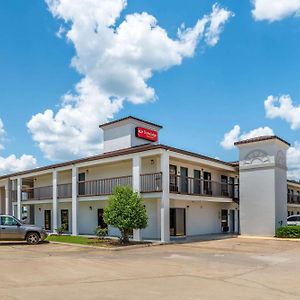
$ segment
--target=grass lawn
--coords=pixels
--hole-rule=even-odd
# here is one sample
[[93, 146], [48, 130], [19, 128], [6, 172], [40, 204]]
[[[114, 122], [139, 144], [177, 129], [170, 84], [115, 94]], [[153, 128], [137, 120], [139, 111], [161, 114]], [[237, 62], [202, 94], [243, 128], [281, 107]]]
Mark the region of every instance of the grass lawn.
[[141, 244], [144, 242], [132, 242], [132, 240], [129, 244], [125, 245], [120, 244], [118, 239], [105, 239], [101, 240], [101, 239], [85, 237], [81, 236], [58, 235], [49, 235], [46, 240], [47, 241], [52, 242], [50, 241], [57, 242], [66, 243], [77, 244], [94, 246], [105, 247], [122, 247], [132, 245]]

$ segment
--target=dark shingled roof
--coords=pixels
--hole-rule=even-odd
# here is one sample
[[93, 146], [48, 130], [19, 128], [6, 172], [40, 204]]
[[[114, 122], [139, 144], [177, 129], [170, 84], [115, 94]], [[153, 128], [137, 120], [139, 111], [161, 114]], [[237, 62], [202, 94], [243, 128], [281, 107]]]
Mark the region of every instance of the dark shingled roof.
[[274, 136], [262, 136], [248, 139], [239, 141], [234, 143], [235, 146], [238, 145], [257, 142], [263, 141], [276, 139], [281, 141], [289, 146], [290, 146], [290, 143], [282, 139], [277, 136], [273, 135]]
[[138, 121], [143, 122], [150, 125], [161, 128], [163, 128], [162, 126], [151, 122], [140, 119], [132, 116], [130, 116], [120, 119], [116, 120], [106, 123], [99, 125], [100, 128], [106, 127], [106, 126], [120, 122], [125, 120], [132, 119]]

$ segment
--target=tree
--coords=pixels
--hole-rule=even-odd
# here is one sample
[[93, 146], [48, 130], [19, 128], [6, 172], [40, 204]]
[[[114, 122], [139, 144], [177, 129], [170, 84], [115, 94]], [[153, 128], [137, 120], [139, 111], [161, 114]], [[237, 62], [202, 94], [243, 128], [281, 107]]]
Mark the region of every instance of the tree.
[[123, 244], [129, 242], [129, 235], [132, 230], [137, 229], [142, 229], [147, 227], [148, 218], [146, 210], [143, 201], [142, 197], [137, 193], [133, 192], [132, 188], [125, 186], [119, 186], [114, 189], [113, 194], [109, 197], [108, 202], [108, 206], [104, 210], [104, 219], [105, 223], [113, 226], [119, 229], [121, 233], [121, 237], [120, 239]]

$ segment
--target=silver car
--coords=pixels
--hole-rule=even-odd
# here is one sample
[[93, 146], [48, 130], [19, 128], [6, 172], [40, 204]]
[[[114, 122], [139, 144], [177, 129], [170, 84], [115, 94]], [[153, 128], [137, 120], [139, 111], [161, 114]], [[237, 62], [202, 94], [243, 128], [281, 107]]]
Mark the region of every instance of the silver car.
[[41, 241], [46, 240], [47, 235], [46, 231], [40, 227], [33, 225], [28, 225], [23, 223], [15, 217], [8, 215], [0, 215], [0, 241], [26, 241], [28, 244], [33, 245], [37, 244]]

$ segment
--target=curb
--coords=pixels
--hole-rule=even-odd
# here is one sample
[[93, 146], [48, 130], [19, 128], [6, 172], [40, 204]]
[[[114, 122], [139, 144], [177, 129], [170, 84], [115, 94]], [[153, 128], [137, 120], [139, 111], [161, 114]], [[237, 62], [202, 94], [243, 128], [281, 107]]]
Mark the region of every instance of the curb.
[[269, 237], [253, 236], [248, 236], [244, 235], [242, 236], [241, 235], [237, 236], [238, 238], [251, 239], [267, 240], [282, 241], [287, 241], [300, 242], [300, 239], [298, 238], [283, 238]]
[[109, 247], [94, 246], [90, 245], [85, 245], [73, 243], [59, 242], [53, 241], [49, 241], [50, 244], [66, 245], [71, 246], [75, 246], [84, 248], [88, 248], [100, 250], [109, 251], [119, 251], [135, 249], [155, 246], [164, 245], [164, 243], [152, 243], [137, 245], [126, 246], [114, 247], [109, 248]]

